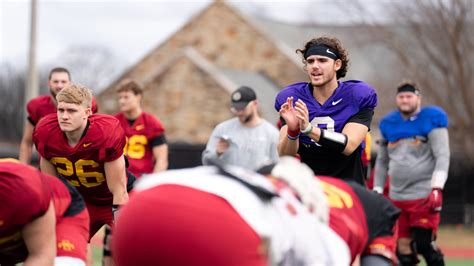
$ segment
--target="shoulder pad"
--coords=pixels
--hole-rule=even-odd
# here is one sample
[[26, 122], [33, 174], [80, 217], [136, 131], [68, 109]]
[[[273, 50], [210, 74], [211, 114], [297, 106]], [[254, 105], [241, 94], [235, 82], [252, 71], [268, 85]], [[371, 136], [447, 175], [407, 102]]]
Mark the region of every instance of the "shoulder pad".
[[419, 114], [428, 117], [429, 121], [431, 121], [432, 126], [433, 128], [446, 127], [448, 126], [448, 117], [444, 110], [442, 108], [435, 106], [430, 106], [422, 109], [422, 114]]

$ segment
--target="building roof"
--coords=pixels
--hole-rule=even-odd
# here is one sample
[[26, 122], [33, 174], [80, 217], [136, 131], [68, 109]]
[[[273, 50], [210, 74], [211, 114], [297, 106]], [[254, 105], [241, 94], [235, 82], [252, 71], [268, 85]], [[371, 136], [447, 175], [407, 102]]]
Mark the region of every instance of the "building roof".
[[274, 109], [274, 103], [276, 95], [280, 89], [277, 85], [272, 82], [272, 80], [262, 73], [259, 73], [244, 71], [228, 69], [221, 69], [221, 73], [222, 73], [236, 84], [240, 86], [247, 86], [253, 88], [256, 92], [260, 110], [263, 118], [267, 119], [268, 121], [272, 123], [278, 120], [278, 113]]
[[[274, 104], [274, 99], [280, 88], [275, 84], [268, 77], [262, 73], [258, 73], [247, 71], [243, 71], [230, 69], [218, 68], [210, 62], [195, 49], [191, 47], [187, 47], [183, 49], [183, 53], [175, 58], [175, 60], [183, 56], [190, 60], [195, 65], [211, 77], [225, 90], [230, 94], [239, 87], [244, 85], [253, 88], [255, 91], [260, 104], [260, 110], [262, 114], [262, 117], [272, 122], [278, 120], [278, 115], [273, 108]], [[161, 73], [155, 73], [154, 78], [158, 77]], [[165, 66], [161, 69], [165, 70], [169, 67]], [[173, 60], [168, 64], [173, 64]]]

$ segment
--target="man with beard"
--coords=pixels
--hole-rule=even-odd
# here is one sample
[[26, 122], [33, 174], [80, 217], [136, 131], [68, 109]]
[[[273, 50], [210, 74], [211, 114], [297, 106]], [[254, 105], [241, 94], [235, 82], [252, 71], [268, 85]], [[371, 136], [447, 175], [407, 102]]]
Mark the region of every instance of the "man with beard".
[[240, 166], [248, 169], [255, 170], [265, 164], [276, 162], [278, 159], [277, 149], [278, 135], [278, 130], [271, 124], [259, 116], [258, 111], [258, 102], [255, 91], [251, 87], [242, 86], [231, 94], [231, 111], [236, 117], [225, 121], [216, 126], [209, 139], [207, 146], [202, 155], [202, 160], [204, 165], [208, 164], [210, 160], [217, 160], [223, 163]]
[[299, 155], [302, 161], [312, 168], [316, 175], [331, 176], [347, 180], [354, 180], [360, 184], [364, 184], [364, 171], [361, 158], [362, 142], [369, 130], [375, 107], [377, 103], [377, 96], [374, 89], [369, 85], [359, 80], [337, 81], [347, 74], [349, 60], [347, 52], [338, 39], [330, 37], [319, 37], [308, 41], [302, 49], [296, 51], [301, 54], [305, 70], [308, 76], [309, 82], [302, 82], [290, 85], [278, 93], [275, 102], [275, 108], [280, 114], [283, 124], [280, 133], [278, 148], [279, 156], [294, 156]]
[[[31, 161], [33, 141], [32, 138], [34, 128], [41, 118], [52, 113], [56, 113], [57, 107], [56, 94], [60, 92], [63, 88], [71, 82], [71, 77], [70, 73], [66, 68], [56, 67], [51, 70], [49, 74], [48, 85], [50, 91], [50, 95], [41, 95], [29, 101], [26, 106], [28, 115], [27, 120], [28, 120], [24, 125], [23, 136], [21, 142], [19, 156], [19, 160], [24, 163], [29, 164]], [[97, 111], [97, 107], [95, 99], [93, 99], [92, 106], [92, 110], [95, 114]]]
[[429, 265], [444, 265], [443, 255], [434, 243], [440, 219], [440, 212], [442, 205], [442, 191], [448, 176], [450, 153], [447, 127], [448, 123], [447, 115], [441, 108], [433, 106], [421, 108], [421, 92], [412, 82], [404, 82], [397, 89], [396, 103], [399, 110], [390, 113], [383, 118], [380, 124], [380, 129], [382, 136], [375, 168], [374, 190], [381, 194], [388, 174], [390, 178], [390, 185], [389, 196], [395, 205], [403, 211], [398, 222], [399, 228], [398, 250], [400, 265], [415, 265], [418, 261], [417, 255], [421, 254]]

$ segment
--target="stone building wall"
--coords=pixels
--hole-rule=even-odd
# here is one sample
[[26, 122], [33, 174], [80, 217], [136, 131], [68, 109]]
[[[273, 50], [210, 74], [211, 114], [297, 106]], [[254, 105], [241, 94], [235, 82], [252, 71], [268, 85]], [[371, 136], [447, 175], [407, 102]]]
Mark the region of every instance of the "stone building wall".
[[[145, 96], [143, 102], [144, 107], [147, 111], [157, 115], [166, 127], [167, 132], [167, 138], [171, 141], [181, 141], [193, 143], [206, 143], [214, 127], [219, 123], [231, 117], [229, 106], [230, 96], [228, 92], [218, 84], [206, 73], [191, 63], [184, 57], [178, 60], [174, 66], [168, 69], [147, 85], [145, 89]], [[187, 77], [184, 80], [183, 75]]]
[[281, 51], [273, 40], [254, 26], [249, 20], [233, 7], [222, 1], [216, 1], [207, 8], [193, 18], [166, 41], [156, 48], [98, 96], [100, 111], [106, 113], [114, 113], [118, 111], [115, 98], [114, 86], [124, 78], [133, 78], [145, 85], [144, 109], [160, 118], [169, 133], [168, 138], [172, 141], [186, 141], [194, 143], [205, 143], [215, 125], [231, 116], [229, 109], [229, 93], [210, 77], [184, 57], [174, 63], [185, 47], [192, 47], [203, 57], [218, 69], [231, 69], [252, 72], [264, 73], [277, 85], [282, 87], [288, 84], [305, 79], [305, 75], [300, 66], [296, 64]]
[[299, 64], [296, 64], [282, 52], [274, 41], [258, 29], [235, 9], [228, 4], [218, 0], [192, 19], [166, 41], [156, 48], [139, 62], [133, 66], [105, 91], [115, 86], [123, 78], [134, 78], [142, 82], [152, 79], [157, 71], [185, 47], [191, 46], [217, 67], [264, 73], [270, 77], [277, 85], [282, 87], [288, 84], [303, 80], [306, 78]]
[[141, 80], [151, 78], [158, 66], [169, 60], [184, 47], [191, 46], [213, 63], [219, 67], [267, 73], [277, 84], [282, 86], [306, 78], [299, 64], [294, 64], [292, 60], [282, 53], [273, 40], [256, 28], [234, 8], [225, 3], [219, 1], [214, 3], [191, 20], [169, 39], [153, 51], [127, 73], [123, 77], [133, 77]]

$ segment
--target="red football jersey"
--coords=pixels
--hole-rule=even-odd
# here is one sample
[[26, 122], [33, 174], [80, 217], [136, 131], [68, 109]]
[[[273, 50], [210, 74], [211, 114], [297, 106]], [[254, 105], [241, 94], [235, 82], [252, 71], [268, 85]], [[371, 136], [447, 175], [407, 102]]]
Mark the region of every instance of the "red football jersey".
[[66, 213], [70, 205], [72, 200], [70, 192], [67, 187], [63, 184], [59, 178], [44, 174], [44, 177], [50, 188], [51, 193], [53, 202], [55, 208], [56, 216], [56, 221], [60, 220], [62, 216]]
[[22, 227], [37, 218], [45, 214], [48, 209], [51, 199], [50, 191], [47, 183], [33, 167], [27, 166], [18, 168], [18, 162], [10, 159], [0, 160], [0, 263], [12, 264], [23, 261], [27, 257], [28, 253], [21, 234]]
[[112, 116], [100, 114], [96, 114], [89, 117], [89, 124], [83, 136], [77, 145], [73, 147], [69, 146], [67, 139], [61, 130], [55, 113], [43, 118], [35, 128], [33, 139], [39, 154], [56, 166], [57, 172], [76, 187], [86, 202], [98, 205], [112, 205], [112, 195], [109, 190], [107, 185], [104, 167], [104, 163], [116, 160], [123, 155], [123, 151], [125, 144], [125, 135], [121, 126], [118, 120]]
[[57, 256], [62, 256], [78, 258], [84, 261], [87, 261], [87, 248], [89, 237], [89, 226], [90, 218], [84, 202], [78, 191], [65, 181], [49, 175], [43, 175], [49, 185], [56, 214], [56, 230], [57, 252]]
[[145, 173], [152, 173], [154, 167], [155, 161], [152, 150], [151, 141], [157, 137], [164, 134], [164, 129], [161, 123], [157, 118], [150, 114], [143, 111], [140, 116], [136, 119], [132, 125], [128, 122], [123, 113], [116, 114], [115, 116], [120, 122], [125, 132], [127, 139], [127, 144], [124, 151], [128, 158], [130, 165], [128, 170], [138, 177]]
[[[13, 217], [25, 217], [33, 207], [43, 204], [41, 215], [45, 213], [49, 205], [49, 201], [45, 202], [50, 196], [55, 209], [56, 223], [56, 228], [57, 252], [58, 256], [68, 256], [86, 260], [86, 256], [89, 227], [89, 217], [82, 198], [77, 191], [59, 179], [55, 177], [43, 174], [35, 168], [28, 165], [22, 164], [15, 160], [0, 160], [0, 202], [11, 211]], [[10, 263], [23, 261], [28, 254], [26, 247], [21, 237], [21, 227], [24, 223], [20, 221], [15, 223], [17, 227], [12, 237], [5, 237], [2, 224], [6, 224], [2, 214], [0, 214], [0, 263]], [[23, 200], [17, 201], [18, 197], [32, 196], [31, 190], [35, 189], [44, 195], [40, 198], [31, 198], [26, 204]], [[8, 182], [10, 187], [8, 191], [4, 191], [2, 185], [4, 181]], [[16, 195], [10, 200], [3, 201], [9, 195]], [[16, 183], [22, 186], [11, 186]], [[7, 247], [8, 252], [3, 249]], [[11, 224], [10, 220], [7, 224]]]
[[[27, 107], [28, 117], [30, 121], [33, 125], [36, 125], [40, 119], [49, 114], [56, 113], [57, 109], [56, 105], [51, 95], [43, 95], [35, 98], [31, 100], [27, 103]], [[97, 103], [94, 97], [92, 100], [92, 112], [96, 114], [98, 110]]]
[[352, 260], [354, 260], [358, 254], [362, 254], [366, 247], [369, 235], [366, 218], [363, 206], [358, 197], [350, 186], [343, 181], [336, 178], [324, 177], [318, 176], [321, 182], [321, 184], [327, 196], [328, 203], [330, 208], [329, 217], [329, 226], [341, 236], [341, 237], [349, 246], [351, 253]]

